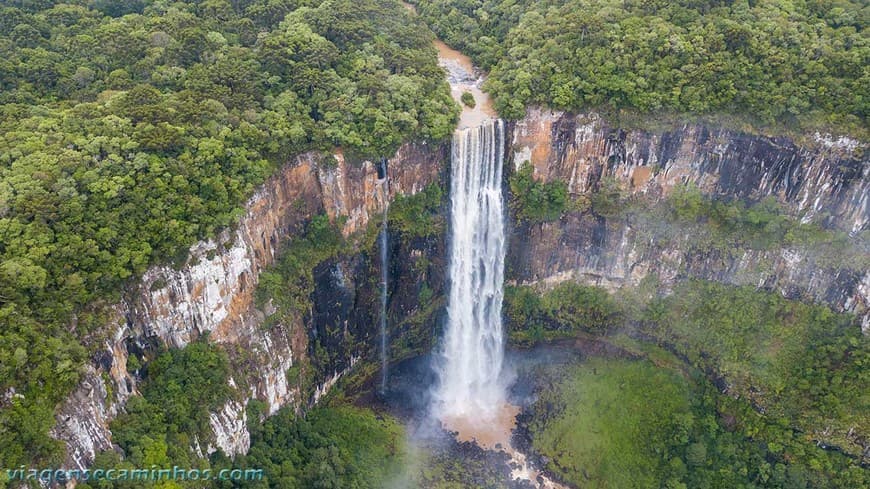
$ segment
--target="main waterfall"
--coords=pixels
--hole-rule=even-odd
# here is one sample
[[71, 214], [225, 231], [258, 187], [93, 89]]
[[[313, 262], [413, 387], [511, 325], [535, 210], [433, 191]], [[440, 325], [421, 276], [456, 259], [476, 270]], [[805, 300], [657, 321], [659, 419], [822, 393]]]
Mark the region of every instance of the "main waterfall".
[[440, 380], [434, 396], [436, 414], [441, 418], [491, 413], [504, 403], [504, 388], [500, 377], [502, 368], [504, 343], [501, 319], [505, 249], [504, 208], [501, 188], [504, 147], [504, 123], [498, 119], [489, 119], [477, 126], [458, 130], [454, 135], [451, 168], [451, 235], [449, 273], [448, 321], [436, 370]]

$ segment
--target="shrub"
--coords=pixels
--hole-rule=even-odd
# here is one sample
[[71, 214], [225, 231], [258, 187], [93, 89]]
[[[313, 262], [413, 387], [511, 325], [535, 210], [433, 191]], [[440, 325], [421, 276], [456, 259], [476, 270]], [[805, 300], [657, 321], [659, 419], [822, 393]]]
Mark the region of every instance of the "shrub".
[[535, 180], [533, 175], [534, 167], [526, 160], [515, 173], [510, 177], [509, 184], [511, 192], [511, 206], [519, 220], [534, 223], [558, 220], [568, 208], [569, 200], [566, 183], [562, 181], [542, 182]]

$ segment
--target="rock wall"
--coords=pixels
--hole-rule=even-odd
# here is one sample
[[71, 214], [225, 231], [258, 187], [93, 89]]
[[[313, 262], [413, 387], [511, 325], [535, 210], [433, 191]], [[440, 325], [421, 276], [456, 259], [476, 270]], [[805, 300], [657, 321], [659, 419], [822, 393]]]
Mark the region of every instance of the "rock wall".
[[[433, 182], [445, 183], [449, 147], [412, 143], [402, 146], [388, 164], [388, 196], [372, 162], [349, 163], [340, 152], [329, 159], [313, 153], [299, 156], [276, 173], [249, 200], [236, 226], [191, 247], [188, 261], [181, 268], [153, 267], [113, 310], [113, 320], [79, 386], [59, 410], [53, 435], [68, 444], [68, 467], [88, 466], [96, 452], [112, 448], [108, 422], [122, 410], [126, 400], [137, 392], [135, 372], [127, 371], [128, 355], [146, 356], [159, 346], [182, 347], [207, 332], [211, 341], [224, 345], [237, 363], [232, 381], [240, 394], [210, 416], [214, 437], [201, 441], [203, 453], [219, 448], [230, 455], [245, 452], [250, 442], [245, 422], [247, 400], [265, 400], [271, 413], [285, 405], [302, 406], [306, 401], [286, 372], [306, 355], [318, 366], [314, 401], [361, 359], [371, 358], [376, 351], [377, 262], [370, 256], [342, 256], [317, 266], [311, 312], [286, 323], [261, 327], [270, 310], [257, 310], [253, 299], [260, 272], [273, 262], [282, 242], [318, 213], [346, 217], [343, 232], [348, 235], [365, 228], [371, 217], [380, 215], [387, 200], [398, 194], [414, 194]], [[768, 138], [692, 125], [671, 132], [621, 131], [593, 114], [576, 115], [533, 109], [526, 118], [511, 125], [512, 141], [508, 157], [515, 167], [530, 159], [538, 179], [567, 181], [572, 195], [595, 191], [603, 177], [615, 177], [626, 190], [661, 199], [678, 183], [692, 182], [706, 193], [753, 200], [773, 195], [795, 216], [845, 230], [860, 240], [867, 229], [870, 200], [870, 169], [863, 144], [845, 139], [835, 141], [818, 136], [814, 149], [801, 148], [784, 139]], [[656, 242], [630, 224], [575, 211], [555, 222], [529, 226], [514, 222], [509, 242], [508, 280], [524, 283], [576, 280], [612, 288], [637, 282], [654, 272], [665, 287], [690, 277], [773, 288], [791, 297], [824, 302], [862, 316], [869, 329], [870, 271], [818, 267], [812, 257], [790, 250], [702, 252], [689, 246], [690, 238]], [[398, 236], [391, 241], [389, 311], [390, 359], [399, 359], [431, 348], [443, 306], [447, 245], [444, 234], [427, 238]], [[312, 338], [327, 352], [326, 358], [312, 358]]]
[[603, 176], [616, 177], [631, 191], [664, 195], [677, 184], [691, 182], [707, 193], [753, 200], [773, 195], [797, 217], [806, 220], [816, 219], [856, 234], [867, 228], [870, 217], [870, 164], [865, 145], [847, 138], [836, 140], [817, 135], [814, 148], [801, 148], [785, 138], [769, 138], [699, 125], [687, 125], [678, 130], [659, 132], [627, 131], [614, 128], [595, 114], [573, 115], [532, 108], [526, 118], [514, 124], [514, 162], [517, 166], [528, 159], [534, 165], [536, 175], [546, 180], [561, 179], [569, 183], [569, 191], [579, 193], [594, 189]]
[[[692, 183], [707, 195], [734, 197], [752, 201], [773, 196], [795, 217], [848, 231], [857, 240], [866, 240], [870, 207], [870, 156], [865, 145], [849, 139], [832, 140], [817, 135], [814, 148], [801, 148], [784, 138], [771, 138], [693, 125], [667, 132], [619, 131], [594, 114], [574, 115], [534, 108], [513, 127], [513, 146], [508, 155], [515, 168], [530, 160], [537, 179], [566, 181], [572, 195], [594, 191], [605, 176], [616, 179], [627, 192], [644, 194], [654, 202], [663, 198], [679, 183]], [[612, 288], [637, 283], [648, 274], [655, 273], [666, 288], [685, 278], [698, 278], [778, 290], [790, 297], [827, 303], [837, 309], [861, 315], [866, 332], [870, 326], [870, 269], [831, 269], [820, 265], [814, 256], [791, 249], [708, 252], [691, 248], [691, 235], [667, 242], [657, 242], [630, 223], [579, 213], [568, 213], [560, 221], [535, 225], [516, 224], [510, 242], [508, 269], [510, 280], [525, 283], [573, 280]]]
[[[340, 374], [348, 372], [359, 359], [377, 360], [370, 365], [379, 365], [380, 353], [380, 262], [376, 249], [371, 253], [339, 257], [322, 263], [314, 269], [315, 288], [312, 294], [312, 307], [308, 324], [311, 342], [317, 344], [321, 353], [317, 354], [317, 348], [309, 347], [309, 358], [318, 374], [315, 380], [322, 388], [315, 392], [314, 401], [324, 394]], [[408, 357], [431, 351], [436, 337], [435, 328], [443, 311], [446, 279], [446, 235], [442, 233], [431, 237], [406, 237], [398, 230], [391, 230], [388, 267], [389, 273], [387, 310], [388, 359], [392, 364]], [[420, 294], [425, 289], [429, 295]]]
[[[208, 332], [210, 341], [225, 345], [230, 352], [244, 352], [244, 369], [237, 371], [232, 383], [239, 385], [240, 398], [231, 400], [210, 418], [214, 433], [209, 452], [219, 448], [231, 455], [246, 452], [250, 441], [245, 424], [245, 406], [250, 398], [267, 402], [271, 414], [286, 405], [298, 406], [304, 401], [285, 373], [308, 351], [308, 318], [299, 318], [291, 324], [278, 324], [267, 329], [260, 326], [268, 311], [260, 311], [253, 304], [259, 273], [273, 262], [283, 240], [299, 230], [310, 217], [324, 212], [332, 218], [345, 215], [344, 235], [364, 229], [371, 216], [380, 216], [386, 201], [398, 194], [412, 194], [442, 179], [447, 146], [419, 143], [403, 145], [388, 164], [389, 195], [372, 162], [348, 162], [340, 152], [327, 159], [315, 153], [302, 154], [281, 168], [249, 199], [236, 226], [191, 247], [187, 262], [179, 268], [161, 266], [150, 268], [122, 303], [115, 306], [112, 323], [80, 385], [59, 410], [53, 436], [68, 444], [67, 466], [83, 468], [91, 462], [96, 452], [112, 448], [108, 422], [122, 410], [126, 400], [136, 393], [136, 376], [127, 370], [127, 355], [153, 352], [157, 346], [182, 347]], [[337, 362], [338, 373], [353, 361], [351, 354]]]

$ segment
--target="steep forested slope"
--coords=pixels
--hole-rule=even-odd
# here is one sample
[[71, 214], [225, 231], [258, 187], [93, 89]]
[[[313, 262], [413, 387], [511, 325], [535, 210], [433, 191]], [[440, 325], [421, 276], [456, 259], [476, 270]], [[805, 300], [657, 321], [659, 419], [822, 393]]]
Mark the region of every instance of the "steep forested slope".
[[550, 0], [541, 2], [520, 0], [422, 0], [418, 9], [444, 41], [472, 55], [491, 74], [488, 85], [500, 113], [513, 119], [523, 116], [527, 104], [545, 104], [554, 108], [572, 110], [594, 108], [617, 112], [622, 108], [647, 113], [675, 112], [699, 114], [734, 115], [759, 127], [841, 130], [866, 135], [870, 84], [870, 40], [866, 29], [870, 16], [866, 2], [843, 0], [812, 0], [789, 2], [776, 0], [730, 1]]
[[45, 436], [53, 421], [54, 406], [78, 380], [79, 367], [88, 354], [80, 339], [97, 336], [102, 323], [97, 302], [116, 299], [123, 284], [152, 263], [180, 257], [191, 243], [233, 222], [250, 191], [290, 155], [304, 150], [342, 147], [350, 157], [391, 155], [403, 139], [442, 139], [451, 133], [456, 113], [428, 34], [398, 3], [385, 0], [302, 2], [246, 1], [130, 2], [72, 0], [68, 2], [4, 2], [0, 14], [0, 342], [0, 466], [59, 461], [61, 445]]

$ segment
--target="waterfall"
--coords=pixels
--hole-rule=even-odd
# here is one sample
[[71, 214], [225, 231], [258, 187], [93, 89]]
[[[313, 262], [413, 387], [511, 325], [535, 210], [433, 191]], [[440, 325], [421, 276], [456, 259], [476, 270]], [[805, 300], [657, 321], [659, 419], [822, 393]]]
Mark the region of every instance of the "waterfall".
[[380, 246], [381, 270], [381, 290], [380, 337], [380, 348], [382, 369], [381, 386], [381, 393], [386, 392], [388, 369], [388, 363], [387, 312], [388, 278], [388, 269], [389, 265], [388, 256], [388, 206], [384, 207], [382, 228], [379, 236]]
[[500, 377], [503, 360], [503, 335], [501, 319], [505, 249], [504, 208], [501, 186], [504, 149], [504, 122], [496, 119], [483, 122], [480, 126], [459, 130], [454, 134], [451, 167], [451, 233], [449, 274], [448, 319], [441, 352], [436, 367], [439, 383], [434, 395], [436, 415], [443, 417], [487, 414], [500, 407], [504, 399], [504, 389]]
[[379, 321], [380, 331], [380, 349], [382, 370], [381, 371], [381, 385], [380, 390], [383, 395], [386, 391], [388, 376], [388, 343], [387, 320], [388, 280], [389, 269], [388, 246], [389, 241], [388, 226], [388, 193], [387, 164], [386, 159], [382, 159], [378, 168], [379, 176], [383, 175], [384, 210], [383, 208], [382, 224], [379, 238], [381, 273], [381, 278], [380, 317]]

